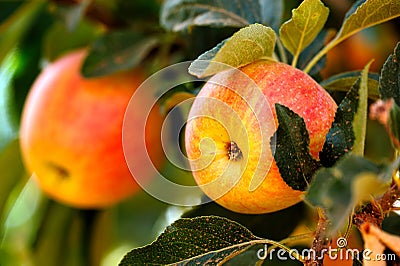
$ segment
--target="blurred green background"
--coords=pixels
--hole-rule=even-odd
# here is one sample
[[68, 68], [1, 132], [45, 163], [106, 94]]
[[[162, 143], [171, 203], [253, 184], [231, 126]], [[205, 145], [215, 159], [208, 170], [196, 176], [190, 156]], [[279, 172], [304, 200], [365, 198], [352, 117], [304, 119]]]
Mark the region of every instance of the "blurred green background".
[[[239, 221], [259, 236], [275, 239], [282, 239], [292, 232], [300, 222], [308, 219], [307, 208], [301, 203], [284, 211], [267, 215], [246, 216], [232, 213], [212, 203], [194, 209], [172, 206], [161, 202], [142, 192], [113, 207], [102, 210], [79, 210], [52, 201], [43, 194], [25, 170], [20, 153], [18, 136], [21, 113], [25, 99], [31, 85], [44, 66], [66, 52], [81, 47], [86, 47], [102, 40], [102, 36], [115, 32], [124, 32], [126, 37], [115, 43], [107, 43], [111, 54], [122, 47], [134, 54], [145, 50], [144, 58], [139, 58], [143, 67], [149, 75], [164, 67], [180, 61], [195, 59], [202, 53], [214, 46], [237, 30], [232, 28], [215, 29], [206, 27], [198, 27], [187, 33], [172, 33], [165, 30], [159, 25], [159, 17], [162, 1], [150, 0], [48, 0], [14, 1], [0, 0], [0, 240], [0, 265], [116, 265], [129, 250], [151, 243], [168, 225], [186, 212], [185, 217], [213, 214], [224, 216]], [[399, 24], [399, 20], [363, 31], [341, 44], [329, 54], [326, 68], [321, 73], [322, 79], [347, 70], [362, 69], [371, 58], [376, 58], [371, 70], [378, 72], [387, 56], [391, 53], [399, 37]], [[366, 150], [367, 157], [378, 162], [386, 162], [392, 158], [393, 151], [382, 125], [369, 120]], [[324, 1], [332, 10], [327, 26], [338, 29], [346, 11], [353, 1]], [[182, 171], [167, 163], [162, 170], [165, 175], [173, 177], [178, 183], [192, 182], [191, 173]], [[158, 39], [151, 47], [127, 41], [131, 34], [137, 35], [138, 40]], [[290, 11], [302, 1], [285, 1], [285, 18], [290, 17]]]

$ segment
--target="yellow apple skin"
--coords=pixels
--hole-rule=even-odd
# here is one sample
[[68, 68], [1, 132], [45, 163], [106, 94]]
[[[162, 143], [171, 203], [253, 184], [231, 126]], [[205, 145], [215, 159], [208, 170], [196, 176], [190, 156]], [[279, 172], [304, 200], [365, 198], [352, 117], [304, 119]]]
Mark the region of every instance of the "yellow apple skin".
[[[262, 93], [257, 96], [253, 91], [246, 96], [246, 101], [231, 89], [241, 88], [246, 83], [243, 76], [232, 70], [221, 72], [212, 77], [204, 86], [196, 98], [190, 111], [185, 134], [185, 142], [187, 154], [195, 180], [207, 196], [229, 210], [241, 213], [258, 214], [277, 211], [298, 203], [302, 199], [303, 191], [295, 190], [288, 186], [281, 177], [279, 170], [274, 160], [269, 142], [278, 125], [275, 110], [275, 103], [279, 103], [289, 108], [304, 119], [310, 138], [310, 152], [314, 158], [318, 159], [318, 155], [323, 146], [327, 134], [332, 124], [337, 107], [336, 103], [324, 89], [309, 76], [303, 72], [286, 64], [273, 61], [261, 60], [252, 63], [239, 69], [256, 83]], [[265, 99], [270, 109], [265, 108], [256, 115], [251, 109], [257, 109]], [[261, 180], [255, 189], [251, 189], [253, 180]], [[260, 132], [260, 123], [263, 132], [264, 138]], [[252, 102], [250, 107], [245, 101]], [[264, 145], [263, 149], [259, 148]]]
[[[139, 187], [130, 173], [125, 160], [122, 143], [122, 130], [124, 114], [131, 97], [136, 89], [144, 79], [144, 75], [138, 70], [123, 72], [98, 78], [84, 79], [80, 74], [80, 68], [86, 53], [83, 49], [69, 53], [46, 67], [34, 83], [27, 98], [22, 115], [20, 134], [22, 155], [27, 169], [33, 173], [43, 191], [52, 198], [70, 206], [81, 208], [101, 208], [110, 206], [117, 203], [138, 191]], [[162, 118], [157, 109], [150, 114], [149, 122], [151, 130], [146, 130], [146, 143], [154, 164], [159, 166], [163, 162], [160, 134]], [[141, 138], [137, 128], [134, 128], [135, 119], [139, 119], [138, 115], [132, 114], [130, 118], [132, 122], [125, 125], [131, 127], [130, 132], [138, 137], [132, 139], [132, 145], [140, 145]], [[152, 177], [152, 170], [144, 171], [149, 179]], [[141, 156], [137, 156], [136, 160], [145, 160]]]

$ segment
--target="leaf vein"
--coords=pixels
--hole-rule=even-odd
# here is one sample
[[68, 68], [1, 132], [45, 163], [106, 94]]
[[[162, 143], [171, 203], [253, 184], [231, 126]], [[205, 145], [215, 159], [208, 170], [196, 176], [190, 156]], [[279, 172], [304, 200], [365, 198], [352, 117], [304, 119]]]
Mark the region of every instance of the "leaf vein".
[[208, 10], [213, 12], [223, 14], [238, 22], [244, 26], [245, 26], [251, 23], [250, 22], [236, 14], [232, 12], [230, 12], [223, 8], [219, 8], [214, 6], [204, 4], [192, 3], [184, 3], [181, 5], [181, 9], [178, 9], [177, 7], [175, 14], [183, 8], [186, 8], [187, 5], [187, 9], [192, 9], [196, 8]]

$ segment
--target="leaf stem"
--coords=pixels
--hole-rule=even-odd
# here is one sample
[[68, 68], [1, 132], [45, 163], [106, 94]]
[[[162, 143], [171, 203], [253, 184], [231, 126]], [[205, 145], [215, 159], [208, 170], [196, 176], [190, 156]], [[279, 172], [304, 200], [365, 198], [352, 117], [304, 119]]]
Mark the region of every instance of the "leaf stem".
[[308, 233], [307, 233], [291, 236], [284, 239], [280, 241], [278, 241], [282, 244], [295, 241], [302, 240], [309, 238], [311, 238], [314, 234], [314, 232], [310, 232]]
[[[289, 253], [292, 256], [299, 261], [303, 263], [306, 261], [306, 258], [299, 253], [295, 250], [288, 247], [280, 242], [268, 239], [256, 239], [258, 240], [253, 240], [231, 246], [229, 246], [219, 250], [220, 251], [229, 250], [227, 249], [232, 249], [233, 247], [238, 248], [244, 246], [248, 246], [244, 248], [235, 252], [230, 256], [225, 257], [223, 260], [218, 263], [218, 265], [221, 265], [228, 261], [233, 257], [236, 256], [241, 253], [246, 251], [249, 248], [255, 245], [260, 244], [271, 244], [272, 248], [277, 247], [284, 250]], [[263, 254], [266, 256], [271, 249], [271, 247], [266, 250], [267, 254]], [[204, 256], [204, 254], [202, 254], [198, 256]], [[210, 251], [213, 252], [215, 251]]]
[[284, 48], [282, 43], [280, 39], [280, 38], [277, 37], [276, 42], [280, 57], [281, 62], [288, 64], [286, 63], [288, 63], [288, 59], [286, 55], [285, 48]]
[[338, 41], [336, 38], [331, 41], [321, 50], [316, 54], [303, 70], [305, 73], [309, 73], [313, 67], [313, 66], [317, 64], [320, 59], [330, 50], [340, 42], [343, 40]]
[[292, 67], [296, 67], [299, 57], [299, 55], [298, 50], [295, 55], [293, 57], [292, 64], [291, 62]]

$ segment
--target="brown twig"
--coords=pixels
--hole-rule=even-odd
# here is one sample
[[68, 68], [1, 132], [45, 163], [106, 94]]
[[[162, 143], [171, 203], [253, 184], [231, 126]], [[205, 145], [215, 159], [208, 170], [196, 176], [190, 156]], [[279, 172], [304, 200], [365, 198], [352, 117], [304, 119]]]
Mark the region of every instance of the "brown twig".
[[315, 254], [315, 256], [308, 258], [304, 264], [306, 266], [319, 266], [323, 265], [323, 252], [327, 247], [329, 240], [326, 236], [326, 230], [328, 226], [329, 221], [328, 220], [325, 213], [320, 208], [319, 211], [319, 219], [313, 242], [311, 248], [312, 252], [309, 254]]
[[[393, 205], [396, 200], [400, 198], [400, 187], [393, 181], [389, 189], [378, 199], [366, 205], [357, 212], [353, 217], [353, 222], [359, 230], [364, 240], [364, 249], [372, 251], [371, 258], [373, 258], [377, 255], [381, 255], [386, 247], [396, 253], [399, 257], [400, 251], [400, 237], [389, 234], [380, 229], [382, 226], [383, 219], [394, 209]], [[364, 259], [364, 265], [372, 265], [376, 266], [381, 265], [386, 265], [385, 261], [367, 260]]]
[[379, 198], [374, 201], [369, 203], [364, 206], [358, 211], [357, 211], [353, 217], [353, 222], [359, 229], [362, 224], [367, 222], [381, 228], [381, 226], [384, 218], [394, 209], [393, 205], [396, 200], [400, 198], [400, 189], [396, 183], [392, 181], [390, 188]]

